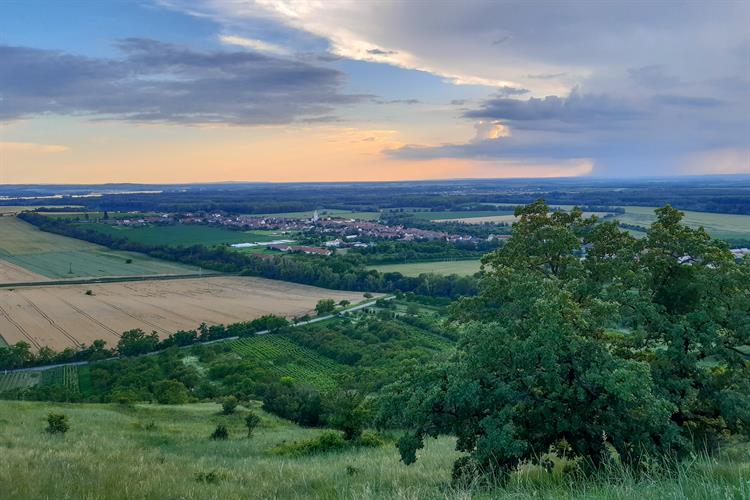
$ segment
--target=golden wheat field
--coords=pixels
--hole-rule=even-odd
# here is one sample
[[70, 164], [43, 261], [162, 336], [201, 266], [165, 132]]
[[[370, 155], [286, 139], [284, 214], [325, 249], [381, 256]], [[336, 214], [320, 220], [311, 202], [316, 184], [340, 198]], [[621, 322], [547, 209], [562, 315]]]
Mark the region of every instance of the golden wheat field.
[[180, 329], [193, 329], [203, 322], [207, 324], [225, 324], [250, 320], [266, 314], [275, 314], [290, 317], [311, 313], [319, 299], [330, 298], [339, 301], [345, 299], [353, 303], [363, 300], [362, 294], [357, 292], [336, 291], [285, 282], [249, 277], [211, 277], [198, 279], [139, 281], [99, 284], [42, 286], [10, 289], [0, 289], [0, 334], [9, 345], [23, 340], [36, 349], [47, 346], [57, 350], [103, 338], [110, 346], [116, 344], [121, 333], [129, 329], [140, 328], [147, 332], [156, 331], [162, 338]]

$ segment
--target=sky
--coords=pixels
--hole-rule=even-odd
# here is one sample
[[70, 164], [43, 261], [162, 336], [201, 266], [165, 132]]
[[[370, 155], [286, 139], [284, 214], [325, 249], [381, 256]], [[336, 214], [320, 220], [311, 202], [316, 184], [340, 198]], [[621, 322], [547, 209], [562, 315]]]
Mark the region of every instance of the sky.
[[0, 5], [0, 184], [137, 182], [144, 183], [243, 181], [350, 181], [579, 176], [622, 177], [750, 173], [750, 0], [513, 1], [163, 0], [1, 0]]

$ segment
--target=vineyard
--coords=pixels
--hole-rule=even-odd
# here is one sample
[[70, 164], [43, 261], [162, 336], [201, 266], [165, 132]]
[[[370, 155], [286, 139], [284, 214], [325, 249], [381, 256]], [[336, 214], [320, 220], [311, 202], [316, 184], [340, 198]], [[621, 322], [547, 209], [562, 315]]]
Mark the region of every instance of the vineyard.
[[15, 372], [13, 373], [0, 373], [0, 393], [16, 389], [22, 389], [36, 385], [39, 381], [40, 377], [40, 372]]
[[78, 390], [79, 386], [78, 373], [78, 367], [74, 365], [72, 366], [69, 365], [42, 371], [41, 384], [46, 386], [57, 385], [64, 386], [72, 390]]
[[283, 337], [275, 335], [265, 335], [252, 337], [232, 343], [231, 348], [244, 358], [255, 361], [280, 376], [288, 376], [300, 383], [306, 384], [321, 390], [332, 389], [336, 384], [336, 376], [344, 373], [345, 367], [311, 350], [298, 345]]

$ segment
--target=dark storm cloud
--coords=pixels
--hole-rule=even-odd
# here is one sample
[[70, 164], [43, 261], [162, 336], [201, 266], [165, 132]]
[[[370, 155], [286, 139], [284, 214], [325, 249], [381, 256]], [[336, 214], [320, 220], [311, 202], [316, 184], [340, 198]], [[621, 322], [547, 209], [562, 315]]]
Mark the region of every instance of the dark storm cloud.
[[605, 120], [609, 122], [634, 118], [640, 115], [640, 111], [631, 104], [604, 95], [582, 94], [574, 91], [568, 97], [547, 96], [543, 98], [531, 98], [524, 100], [505, 97], [494, 98], [484, 101], [479, 108], [463, 113], [466, 118], [487, 120], [528, 121], [554, 120], [570, 123], [588, 123]]
[[42, 114], [84, 115], [144, 122], [164, 122], [190, 124], [215, 123], [246, 125], [287, 123], [297, 120], [312, 120], [329, 117], [335, 106], [359, 101], [364, 97], [341, 94], [344, 73], [295, 60], [289, 60], [251, 52], [199, 52], [189, 48], [148, 39], [126, 39], [117, 43], [124, 57], [117, 59], [99, 59], [25, 47], [0, 46], [0, 121]]

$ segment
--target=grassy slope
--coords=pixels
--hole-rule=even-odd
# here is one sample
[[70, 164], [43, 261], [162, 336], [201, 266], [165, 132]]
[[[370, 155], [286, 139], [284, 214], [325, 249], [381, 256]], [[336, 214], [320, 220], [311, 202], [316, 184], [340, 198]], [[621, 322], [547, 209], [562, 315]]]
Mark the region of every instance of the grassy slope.
[[[41, 231], [35, 227], [14, 217], [5, 216], [0, 219], [0, 258], [39, 274], [52, 278], [65, 278], [107, 276], [122, 276], [160, 274], [182, 274], [196, 271], [194, 268], [151, 258], [141, 254], [113, 251], [103, 247], [79, 240]], [[127, 259], [132, 259], [131, 264], [126, 263]], [[72, 264], [73, 274], [69, 273]]]
[[[569, 484], [557, 476], [530, 470], [515, 475], [504, 489], [465, 491], [451, 488], [449, 482], [452, 461], [457, 457], [452, 439], [429, 440], [413, 466], [401, 465], [393, 445], [297, 458], [272, 455], [267, 451], [280, 443], [311, 438], [321, 431], [313, 429], [303, 429], [253, 408], [263, 419], [253, 438], [246, 439], [242, 422], [245, 408], [230, 416], [219, 415], [216, 403], [177, 406], [141, 405], [132, 408], [109, 405], [71, 405], [0, 401], [0, 453], [4, 465], [0, 470], [3, 498], [274, 498], [613, 498], [747, 498], [750, 493], [750, 455], [747, 447], [734, 448], [721, 459], [712, 463], [699, 459], [681, 469], [674, 479], [663, 479], [653, 474], [639, 481], [620, 472], [609, 478]], [[64, 437], [44, 434], [45, 418], [50, 411], [67, 414], [72, 428]], [[220, 422], [229, 428], [230, 441], [214, 442], [207, 437]], [[196, 481], [196, 474], [214, 471], [220, 478], [215, 484]]]
[[433, 273], [446, 275], [450, 274], [467, 275], [472, 275], [480, 270], [480, 260], [462, 260], [460, 261], [451, 261], [429, 262], [381, 265], [373, 266], [370, 269], [376, 269], [381, 272], [399, 272], [406, 276], [417, 276], [423, 273]]
[[199, 244], [210, 246], [224, 244], [262, 242], [288, 238], [289, 237], [269, 231], [235, 231], [223, 228], [198, 225], [178, 225], [131, 227], [123, 227], [106, 224], [94, 223], [96, 224], [87, 224], [83, 227], [96, 230], [102, 233], [149, 245], [162, 245], [187, 246]]

